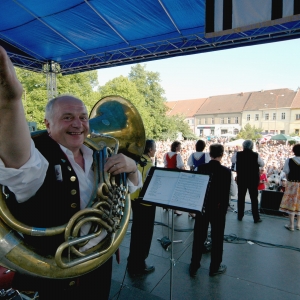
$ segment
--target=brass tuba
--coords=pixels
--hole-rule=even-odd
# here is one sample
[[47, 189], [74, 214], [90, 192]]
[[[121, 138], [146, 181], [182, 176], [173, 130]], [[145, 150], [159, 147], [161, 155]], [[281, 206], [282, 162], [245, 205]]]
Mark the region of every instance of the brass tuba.
[[[94, 160], [96, 184], [95, 195], [85, 209], [79, 211], [69, 220], [68, 224], [61, 224], [61, 226], [50, 228], [34, 228], [20, 222], [12, 215], [7, 206], [4, 191], [0, 195], [0, 265], [14, 271], [39, 277], [60, 279], [77, 277], [95, 269], [105, 262], [116, 252], [126, 233], [130, 215], [130, 197], [127, 191], [126, 174], [120, 174], [117, 185], [116, 178], [103, 170], [106, 157], [120, 152], [136, 160], [142, 155], [145, 145], [145, 133], [142, 120], [136, 108], [127, 100], [118, 96], [110, 96], [102, 99], [95, 105], [90, 114], [90, 133], [85, 141], [86, 145], [94, 150]], [[51, 257], [42, 255], [36, 252], [31, 246], [26, 244], [22, 235], [49, 236], [64, 233], [65, 242], [58, 247], [55, 256]], [[100, 235], [104, 229], [107, 233], [106, 237], [90, 249], [81, 252], [79, 248], [87, 244], [89, 240]], [[80, 236], [80, 227], [87, 222], [91, 222], [93, 230], [86, 236]]]

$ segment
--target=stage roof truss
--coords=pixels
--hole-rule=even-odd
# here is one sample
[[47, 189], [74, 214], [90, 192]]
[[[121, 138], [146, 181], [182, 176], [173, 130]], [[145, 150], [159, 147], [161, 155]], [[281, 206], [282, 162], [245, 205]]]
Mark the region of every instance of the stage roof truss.
[[[37, 72], [48, 72], [53, 62], [59, 66], [57, 70], [65, 75], [91, 70], [136, 63], [141, 63], [153, 60], [207, 52], [293, 39], [300, 37], [300, 15], [295, 12], [297, 3], [294, 7], [294, 13], [278, 19], [262, 21], [240, 27], [213, 32], [205, 32], [209, 19], [206, 5], [213, 2], [215, 6], [223, 1], [205, 0], [161, 0], [146, 2], [134, 0], [108, 0], [104, 3], [99, 0], [70, 0], [66, 1], [54, 0], [48, 3], [42, 3], [38, 0], [3, 0], [0, 4], [0, 18], [4, 20], [0, 26], [0, 43], [8, 52], [14, 65]], [[250, 5], [248, 1], [242, 0], [245, 4]], [[243, 19], [242, 14], [237, 18]], [[234, 9], [230, 14], [234, 15]]]

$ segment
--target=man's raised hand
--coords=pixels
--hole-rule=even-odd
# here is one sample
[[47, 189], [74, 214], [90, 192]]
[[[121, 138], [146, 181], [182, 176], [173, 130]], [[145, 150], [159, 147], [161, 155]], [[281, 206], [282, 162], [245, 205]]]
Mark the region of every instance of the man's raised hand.
[[3, 47], [0, 46], [0, 105], [4, 105], [9, 104], [9, 102], [21, 100], [23, 90], [22, 86], [17, 77], [16, 74], [14, 67], [11, 61]]

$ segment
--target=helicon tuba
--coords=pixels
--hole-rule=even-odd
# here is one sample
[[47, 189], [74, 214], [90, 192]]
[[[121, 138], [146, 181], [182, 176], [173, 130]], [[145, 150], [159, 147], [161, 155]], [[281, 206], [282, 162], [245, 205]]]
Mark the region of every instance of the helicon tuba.
[[[70, 220], [68, 224], [61, 224], [61, 226], [50, 228], [36, 228], [28, 226], [16, 220], [7, 207], [5, 195], [1, 193], [0, 198], [0, 264], [8, 269], [35, 276], [60, 279], [76, 277], [94, 270], [106, 261], [116, 252], [126, 233], [130, 215], [130, 197], [127, 191], [126, 174], [120, 174], [117, 185], [116, 178], [103, 170], [106, 157], [120, 152], [136, 160], [142, 155], [145, 145], [145, 133], [142, 120], [136, 108], [127, 100], [118, 96], [108, 96], [97, 102], [90, 114], [90, 133], [85, 141], [86, 145], [94, 150], [95, 176], [98, 182], [95, 194], [86, 208], [76, 213]], [[26, 244], [21, 235], [50, 236], [63, 233], [66, 241], [58, 247], [55, 256], [51, 257], [38, 254], [31, 246]], [[90, 239], [100, 235], [104, 229], [108, 233], [104, 239], [92, 248], [82, 252], [78, 249], [87, 243]], [[94, 230], [86, 236], [80, 236], [80, 227], [87, 222], [92, 222]], [[66, 256], [66, 252], [72, 254]]]

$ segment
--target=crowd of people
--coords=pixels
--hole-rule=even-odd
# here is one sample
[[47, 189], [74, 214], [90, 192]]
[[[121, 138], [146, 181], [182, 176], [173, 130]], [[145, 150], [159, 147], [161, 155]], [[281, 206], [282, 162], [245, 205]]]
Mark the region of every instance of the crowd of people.
[[[292, 145], [288, 145], [276, 142], [270, 142], [263, 144], [257, 144], [254, 150], [258, 153], [264, 162], [264, 167], [262, 170], [266, 175], [268, 177], [275, 173], [280, 174], [281, 180], [285, 178], [284, 174], [282, 170], [285, 162], [288, 158], [293, 156]], [[231, 147], [225, 146], [226, 140], [224, 139], [219, 141], [220, 140], [205, 141], [206, 145], [203, 151], [208, 153], [210, 145], [215, 143], [219, 143], [224, 145], [224, 153], [222, 161], [222, 165], [231, 168], [232, 166], [232, 162], [231, 160], [234, 153], [242, 150], [242, 146]], [[181, 141], [181, 150], [180, 154], [184, 163], [184, 167], [187, 171], [190, 169], [188, 165], [188, 159], [193, 152], [195, 152], [195, 147], [196, 141], [190, 140]], [[163, 159], [166, 152], [170, 151], [170, 148], [173, 141], [168, 140], [166, 141], [157, 141], [157, 150], [156, 154], [157, 164], [158, 167], [164, 167], [164, 163]], [[266, 188], [269, 186], [266, 184]]]

